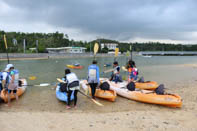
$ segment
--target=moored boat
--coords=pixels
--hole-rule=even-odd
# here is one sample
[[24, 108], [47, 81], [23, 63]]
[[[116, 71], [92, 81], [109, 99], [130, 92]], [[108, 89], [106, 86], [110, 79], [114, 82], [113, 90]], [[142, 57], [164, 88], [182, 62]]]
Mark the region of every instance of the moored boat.
[[83, 66], [79, 65], [80, 66], [70, 65], [65, 65], [69, 68], [74, 69], [83, 69]]

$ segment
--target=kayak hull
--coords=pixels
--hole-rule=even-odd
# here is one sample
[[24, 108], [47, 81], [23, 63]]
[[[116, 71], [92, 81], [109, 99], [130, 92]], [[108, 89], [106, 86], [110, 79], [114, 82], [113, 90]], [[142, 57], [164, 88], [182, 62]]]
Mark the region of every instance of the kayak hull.
[[[113, 90], [107, 90], [105, 91], [100, 89], [96, 89], [95, 96], [95, 97], [104, 99], [110, 101], [114, 102], [117, 96], [116, 92]], [[80, 81], [80, 83], [82, 87], [85, 91], [86, 93], [87, 91], [87, 94], [91, 95], [91, 89], [89, 85], [86, 84], [88, 84], [87, 80], [84, 80]]]
[[110, 89], [116, 91], [118, 95], [119, 95], [126, 98], [137, 101], [147, 103], [156, 104], [171, 107], [181, 107], [182, 105], [182, 100], [180, 96], [175, 94], [165, 95], [159, 95], [155, 93], [152, 91], [147, 90], [129, 91], [129, 90], [125, 88], [120, 86], [120, 85], [110, 81], [106, 81], [110, 84]]
[[[60, 86], [58, 85], [56, 89], [56, 98], [59, 100], [67, 103], [67, 98], [68, 100], [67, 93], [65, 92], [61, 92], [60, 90]], [[71, 95], [71, 101], [74, 100], [74, 90]]]
[[69, 68], [74, 69], [83, 69], [83, 66], [79, 66], [71, 65], [65, 65]]
[[[135, 82], [135, 88], [143, 89], [148, 90], [153, 90], [157, 88], [158, 87], [158, 83], [154, 81], [148, 81], [146, 82], [141, 82], [143, 83], [139, 82]], [[126, 86], [128, 83], [128, 81], [124, 81], [120, 83], [119, 82], [120, 87], [126, 87]], [[100, 78], [100, 80], [104, 80], [104, 81], [109, 79], [105, 78]]]
[[[22, 85], [23, 85], [25, 86], [18, 87], [17, 90], [17, 95], [20, 96], [23, 94], [24, 94], [25, 91], [27, 86], [26, 87], [27, 83], [26, 79], [19, 79], [22, 81]], [[3, 99], [6, 104], [8, 101], [8, 93], [7, 90], [6, 92], [4, 88], [1, 92], [1, 96], [0, 94], [1, 99]], [[14, 93], [12, 91], [10, 96], [11, 100], [13, 99], [15, 99]]]

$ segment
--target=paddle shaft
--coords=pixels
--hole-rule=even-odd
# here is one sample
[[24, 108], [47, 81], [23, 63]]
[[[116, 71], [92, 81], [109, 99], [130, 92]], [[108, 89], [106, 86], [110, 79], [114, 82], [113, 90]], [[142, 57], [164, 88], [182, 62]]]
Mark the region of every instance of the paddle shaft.
[[7, 44], [6, 35], [4, 33], [4, 40], [6, 51], [8, 63], [9, 65], [9, 60], [8, 49]]

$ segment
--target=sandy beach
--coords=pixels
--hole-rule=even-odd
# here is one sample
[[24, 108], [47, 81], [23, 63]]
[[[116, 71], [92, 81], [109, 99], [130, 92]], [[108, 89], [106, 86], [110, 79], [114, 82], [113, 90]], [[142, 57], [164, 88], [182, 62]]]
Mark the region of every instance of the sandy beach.
[[[53, 130], [51, 131], [72, 130], [121, 130], [154, 131], [172, 130], [181, 131], [196, 131], [197, 129], [196, 120], [197, 122], [197, 89], [197, 80], [193, 80], [186, 82], [182, 83], [178, 83], [175, 88], [170, 89], [169, 92], [175, 92], [182, 96], [183, 100], [183, 104], [182, 108], [170, 108], [156, 105], [141, 103], [125, 99], [121, 97], [117, 97], [117, 103], [115, 101], [113, 108], [117, 109], [112, 109], [108, 107], [104, 103], [105, 107], [99, 107], [95, 105], [86, 99], [83, 105], [79, 99], [78, 109], [65, 110], [53, 111], [33, 111], [29, 110], [23, 111], [18, 110], [16, 105], [15, 109], [1, 109], [5, 107], [1, 103], [0, 116], [0, 123], [1, 131], [27, 131], [25, 130], [33, 131], [37, 130], [42, 131]], [[129, 108], [118, 105], [119, 100], [127, 101]], [[92, 109], [84, 109], [86, 102], [93, 104]], [[102, 99], [98, 101], [103, 102]]]

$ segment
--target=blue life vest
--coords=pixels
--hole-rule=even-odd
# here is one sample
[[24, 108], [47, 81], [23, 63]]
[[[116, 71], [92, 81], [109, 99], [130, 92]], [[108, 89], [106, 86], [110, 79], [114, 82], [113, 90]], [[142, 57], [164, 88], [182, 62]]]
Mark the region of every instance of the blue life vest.
[[93, 64], [89, 66], [88, 69], [88, 83], [99, 83], [99, 67], [97, 65]]
[[17, 86], [18, 85], [19, 77], [19, 71], [16, 69], [13, 70], [15, 78], [14, 82]]

